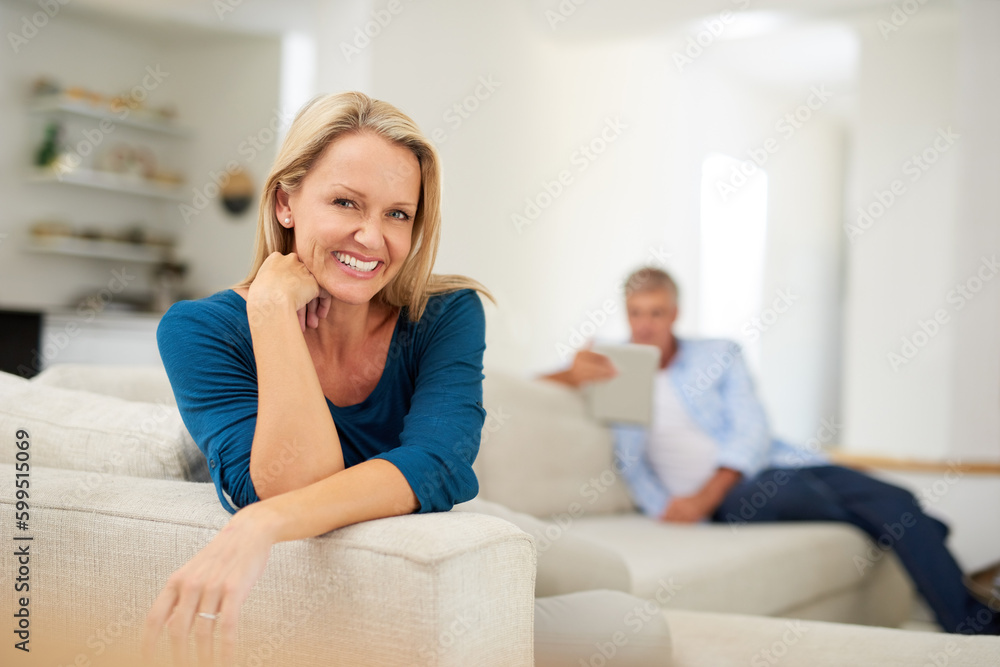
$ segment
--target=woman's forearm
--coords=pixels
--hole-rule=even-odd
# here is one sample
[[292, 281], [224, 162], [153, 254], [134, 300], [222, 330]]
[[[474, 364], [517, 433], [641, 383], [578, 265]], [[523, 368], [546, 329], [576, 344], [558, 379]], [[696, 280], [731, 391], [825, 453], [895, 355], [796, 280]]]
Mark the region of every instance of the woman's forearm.
[[259, 499], [264, 499], [309, 485], [344, 469], [344, 464], [340, 441], [312, 360], [299, 325], [295, 307], [288, 299], [276, 298], [262, 305], [251, 299], [247, 305], [258, 380], [258, 412], [250, 459], [250, 475]]
[[412, 513], [418, 508], [418, 501], [407, 480], [397, 467], [384, 459], [371, 459], [341, 471], [312, 484], [250, 505], [237, 513], [236, 517], [254, 521], [275, 542], [295, 540], [316, 536], [344, 526], [369, 520]]

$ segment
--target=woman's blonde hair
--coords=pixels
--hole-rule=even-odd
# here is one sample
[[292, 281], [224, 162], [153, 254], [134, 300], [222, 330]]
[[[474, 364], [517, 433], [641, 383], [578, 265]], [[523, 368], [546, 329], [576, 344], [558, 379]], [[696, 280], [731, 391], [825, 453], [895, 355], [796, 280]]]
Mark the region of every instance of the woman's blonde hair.
[[412, 229], [411, 248], [400, 272], [372, 298], [387, 305], [408, 308], [409, 319], [414, 322], [419, 320], [431, 295], [469, 288], [477, 290], [496, 303], [489, 291], [477, 281], [461, 275], [440, 275], [432, 273], [440, 238], [441, 216], [441, 178], [439, 158], [436, 150], [411, 119], [392, 105], [358, 92], [346, 92], [318, 96], [305, 105], [297, 114], [283, 142], [271, 171], [264, 184], [260, 203], [253, 263], [247, 277], [235, 287], [248, 287], [264, 261], [274, 250], [286, 255], [294, 250], [294, 231], [279, 224], [276, 214], [278, 188], [290, 194], [296, 191], [315, 162], [330, 143], [344, 134], [370, 132], [408, 149], [418, 158], [421, 174], [421, 193]]

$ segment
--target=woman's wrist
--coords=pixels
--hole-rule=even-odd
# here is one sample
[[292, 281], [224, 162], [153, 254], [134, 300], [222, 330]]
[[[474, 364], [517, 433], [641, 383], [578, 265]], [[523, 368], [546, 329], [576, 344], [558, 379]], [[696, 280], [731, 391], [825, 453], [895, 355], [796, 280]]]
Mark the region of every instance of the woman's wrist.
[[297, 312], [292, 301], [287, 295], [280, 292], [275, 292], [265, 295], [259, 293], [255, 294], [251, 286], [247, 300], [248, 321], [251, 326], [272, 321], [280, 317], [297, 318]]
[[264, 540], [272, 545], [282, 540], [281, 536], [284, 529], [284, 517], [272, 507], [270, 501], [258, 501], [239, 510], [230, 521], [224, 530], [229, 529], [241, 531], [245, 530], [249, 533]]

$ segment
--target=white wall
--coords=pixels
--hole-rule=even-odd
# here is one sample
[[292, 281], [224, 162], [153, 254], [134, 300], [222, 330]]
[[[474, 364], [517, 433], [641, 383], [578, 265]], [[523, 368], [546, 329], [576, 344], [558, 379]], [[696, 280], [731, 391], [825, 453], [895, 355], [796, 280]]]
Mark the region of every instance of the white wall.
[[[978, 76], [960, 96], [959, 71], [982, 72], [971, 61], [996, 50], [981, 31], [971, 31], [928, 6], [886, 39], [878, 32], [874, 19], [858, 23], [863, 38], [859, 114], [845, 222], [856, 225], [859, 207], [870, 208], [895, 179], [906, 188], [877, 220], [848, 246], [844, 387], [845, 446], [860, 451], [917, 458], [944, 459], [958, 454], [1000, 460], [1000, 439], [996, 430], [997, 352], [995, 330], [1000, 283], [985, 286], [982, 296], [959, 310], [953, 288], [975, 274], [982, 254], [996, 250], [995, 221], [967, 218], [974, 211], [988, 215], [995, 205], [975, 175], [989, 160], [981, 147], [995, 145], [997, 132], [979, 112], [967, 113], [980, 102], [972, 100], [971, 85], [980, 90], [985, 79]], [[925, 171], [914, 169], [913, 156], [927, 151], [929, 157], [946, 148]], [[959, 135], [952, 145], [938, 138], [940, 130], [950, 128]], [[991, 25], [981, 8], [966, 23]], [[974, 313], [990, 327], [979, 332], [969, 315]], [[959, 43], [966, 44], [966, 56], [960, 60]], [[962, 11], [980, 6], [969, 2]], [[980, 157], [969, 160], [970, 149]], [[937, 312], [942, 323], [932, 322]]]
[[[506, 6], [470, 7], [454, 0], [440, 0], [407, 7], [373, 45], [372, 92], [409, 112], [425, 130], [445, 129], [447, 139], [439, 143], [445, 170], [445, 228], [437, 271], [468, 274], [484, 282], [497, 295], [501, 306], [489, 309], [487, 363], [528, 374], [559, 367], [567, 361], [557, 350], [574, 342], [574, 332], [596, 330], [596, 339], [625, 339], [628, 335], [618, 286], [629, 271], [644, 263], [657, 263], [674, 273], [683, 288], [680, 333], [697, 336], [700, 161], [713, 150], [741, 157], [774, 131], [775, 121], [805, 100], [811, 80], [775, 89], [748, 84], [726, 67], [746, 54], [733, 46], [719, 46], [727, 55], [699, 60], [690, 68], [678, 70], [672, 54], [683, 47], [688, 33], [666, 26], [655, 35], [603, 41], [555, 39], [538, 15]], [[785, 144], [773, 160], [773, 238], [769, 241], [766, 292], [787, 286], [804, 295], [796, 310], [763, 336], [762, 390], [779, 432], [799, 441], [814, 435], [821, 418], [836, 414], [839, 277], [838, 227], [843, 147], [839, 120], [814, 121]], [[578, 148], [599, 136], [608, 118], [623, 122], [621, 134], [581, 172]], [[572, 180], [538, 216], [518, 231], [513, 214], [529, 219], [526, 199], [546, 202], [546, 188], [565, 169]], [[500, 85], [459, 123], [448, 110], [475, 91], [481, 76]], [[412, 46], [398, 35], [419, 35], [427, 48], [422, 58], [412, 58]], [[606, 319], [601, 307], [609, 298], [617, 308]]]

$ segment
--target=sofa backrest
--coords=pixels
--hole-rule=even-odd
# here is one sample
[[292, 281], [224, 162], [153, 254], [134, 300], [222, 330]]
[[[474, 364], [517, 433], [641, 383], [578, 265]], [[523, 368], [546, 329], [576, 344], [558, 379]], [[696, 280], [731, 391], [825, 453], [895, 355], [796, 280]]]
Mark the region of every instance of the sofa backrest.
[[[21, 428], [33, 423], [41, 427], [38, 465], [165, 479], [209, 480], [204, 458], [181, 422], [165, 372], [158, 366], [122, 366], [69, 364], [53, 366], [29, 381], [5, 373], [0, 382], [0, 422]], [[484, 403], [487, 413], [475, 468], [480, 484], [480, 498], [541, 518], [562, 521], [584, 515], [634, 511], [633, 505], [613, 463], [612, 433], [590, 417], [581, 393], [554, 382], [524, 378], [502, 370], [487, 369], [484, 384]]]
[[[30, 435], [30, 459], [33, 465], [95, 473], [81, 479], [81, 487], [86, 487], [92, 477], [107, 474], [170, 480], [210, 481], [205, 458], [188, 433], [175, 406], [164, 401], [154, 402], [127, 400], [116, 396], [57, 386], [48, 380], [39, 381], [42, 375], [31, 381], [6, 373], [0, 373], [0, 430], [13, 435], [22, 429]], [[14, 463], [16, 451], [14, 447], [0, 448], [0, 463]], [[122, 366], [118, 372], [126, 379], [129, 375], [129, 367]]]
[[484, 374], [484, 406], [487, 411], [479, 453], [474, 468], [480, 482], [480, 498], [541, 518], [563, 521], [584, 515], [634, 511], [634, 506], [614, 465], [612, 432], [589, 417], [584, 398], [580, 392], [550, 381], [524, 378], [498, 369], [487, 369]]

